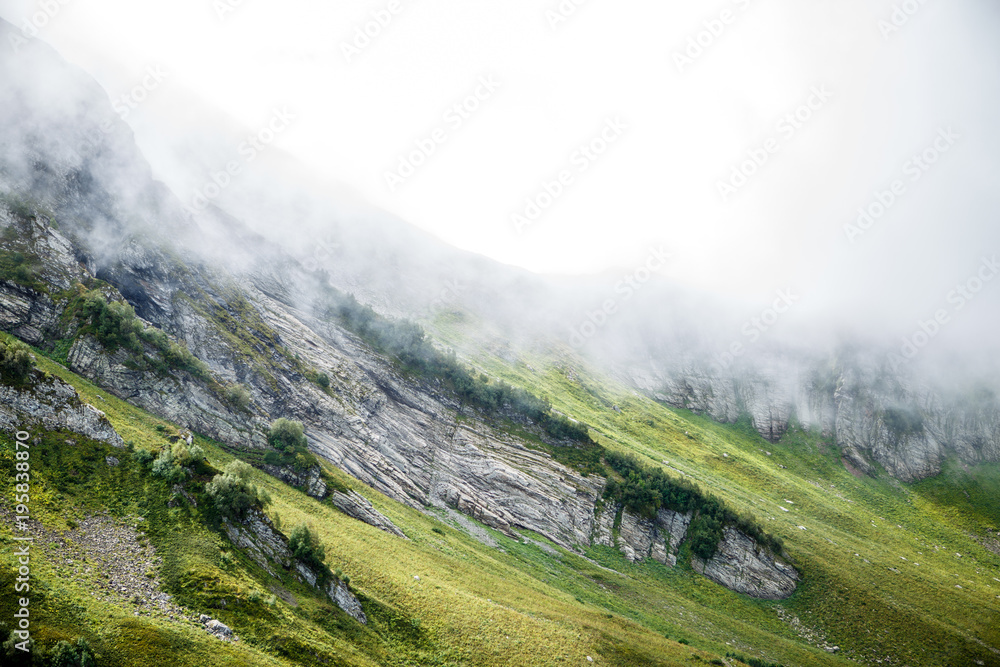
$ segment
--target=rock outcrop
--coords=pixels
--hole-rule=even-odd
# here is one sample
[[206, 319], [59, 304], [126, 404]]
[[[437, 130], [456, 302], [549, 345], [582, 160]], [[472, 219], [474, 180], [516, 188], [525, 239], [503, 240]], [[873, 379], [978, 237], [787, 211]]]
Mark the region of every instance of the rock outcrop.
[[251, 510], [241, 522], [232, 521], [227, 519], [223, 521], [223, 528], [232, 543], [241, 549], [256, 563], [273, 576], [277, 576], [274, 567], [278, 566], [286, 570], [294, 570], [301, 580], [322, 591], [339, 607], [362, 624], [367, 624], [367, 618], [360, 603], [344, 582], [333, 576], [324, 588], [320, 585], [322, 580], [320, 574], [292, 556], [286, 537], [276, 529], [268, 517], [258, 510]]
[[34, 371], [30, 383], [22, 387], [0, 385], [0, 430], [12, 433], [21, 430], [26, 430], [39, 426], [47, 430], [66, 429], [91, 439], [107, 443], [117, 447], [124, 447], [123, 441], [103, 412], [82, 401], [74, 388], [57, 378]]
[[772, 442], [782, 437], [794, 420], [833, 439], [849, 463], [863, 471], [873, 473], [877, 464], [902, 481], [914, 481], [938, 474], [945, 459], [954, 457], [969, 465], [1000, 460], [1000, 400], [988, 389], [956, 396], [926, 380], [920, 380], [911, 368], [892, 364], [886, 355], [843, 351], [835, 361], [823, 356], [782, 355], [778, 352], [757, 357], [753, 364], [743, 364], [722, 370], [708, 368], [693, 362], [659, 363], [646, 368], [630, 368], [623, 373], [632, 384], [659, 401], [705, 414], [719, 421], [731, 423], [747, 414], [758, 432]]
[[270, 475], [288, 484], [302, 489], [310, 496], [320, 500], [328, 496], [327, 484], [323, 479], [319, 466], [313, 466], [303, 473], [299, 473], [291, 468], [264, 464], [260, 468]]
[[402, 531], [390, 520], [375, 509], [368, 500], [351, 489], [346, 493], [335, 490], [330, 496], [331, 503], [346, 515], [403, 539], [408, 539]]
[[734, 528], [729, 527], [724, 530], [724, 537], [715, 554], [707, 561], [693, 556], [692, 567], [698, 572], [731, 590], [762, 599], [776, 600], [788, 598], [795, 590], [799, 576], [793, 567], [780, 561], [768, 550], [760, 546], [752, 539]]
[[[676, 565], [678, 550], [685, 537], [692, 517], [690, 513], [679, 513], [665, 509], [658, 510], [656, 518], [652, 520], [643, 518], [623, 509], [619, 504], [605, 507], [597, 512], [594, 543], [605, 546], [616, 547], [632, 562], [650, 559], [672, 566]], [[614, 523], [618, 521], [618, 536], [614, 535]]]

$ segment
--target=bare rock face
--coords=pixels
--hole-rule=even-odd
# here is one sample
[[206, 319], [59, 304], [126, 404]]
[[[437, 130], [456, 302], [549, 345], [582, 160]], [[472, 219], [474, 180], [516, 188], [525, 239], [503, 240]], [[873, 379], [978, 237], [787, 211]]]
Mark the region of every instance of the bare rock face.
[[729, 589], [760, 599], [778, 600], [787, 598], [794, 592], [799, 576], [794, 568], [776, 559], [769, 551], [758, 545], [754, 540], [733, 528], [725, 528], [723, 539], [713, 557], [706, 562], [695, 556], [692, 560], [692, 565], [696, 572]]
[[66, 429], [92, 439], [110, 444], [116, 447], [124, 447], [123, 441], [103, 412], [83, 402], [74, 388], [57, 378], [44, 376], [41, 372], [34, 371], [31, 384], [24, 387], [15, 387], [0, 385], [0, 429], [10, 432], [29, 429], [37, 424], [48, 430]]
[[[655, 519], [649, 520], [623, 509], [621, 505], [613, 505], [597, 512], [594, 544], [616, 547], [632, 562], [642, 561], [650, 558], [673, 567], [677, 561], [677, 552], [686, 535], [692, 517], [690, 513], [681, 514], [667, 509], [659, 510]], [[617, 539], [613, 531], [615, 519], [620, 516]]]
[[270, 475], [290, 485], [303, 489], [309, 496], [319, 499], [325, 498], [328, 494], [327, 483], [323, 480], [319, 466], [313, 466], [302, 474], [288, 467], [282, 467], [264, 464], [260, 468]]
[[405, 539], [409, 539], [393, 522], [375, 509], [368, 500], [351, 489], [346, 493], [335, 491], [330, 496], [332, 504], [345, 514], [353, 518], [396, 536]]
[[363, 625], [367, 625], [367, 618], [359, 601], [349, 589], [345, 583], [339, 580], [334, 580], [328, 585], [327, 592], [328, 597], [347, 613]]
[[922, 378], [917, 369], [892, 363], [887, 355], [876, 352], [838, 352], [836, 359], [818, 354], [804, 356], [778, 350], [726, 369], [710, 369], [690, 361], [659, 362], [657, 366], [629, 368], [622, 373], [631, 383], [659, 401], [705, 414], [719, 421], [733, 423], [742, 415], [749, 415], [756, 430], [767, 440], [776, 441], [787, 431], [793, 419], [834, 439], [848, 463], [872, 475], [876, 462], [897, 479], [914, 481], [938, 474], [945, 459], [956, 457], [968, 465], [1000, 461], [1000, 399], [989, 393], [956, 396]]
[[83, 336], [74, 343], [68, 354], [70, 370], [89, 379], [119, 397], [193, 431], [203, 433], [223, 442], [249, 447], [266, 447], [262, 426], [252, 415], [230, 409], [202, 383], [183, 372], [159, 377], [153, 373], [134, 370], [126, 366], [129, 356], [122, 350], [109, 355], [98, 342], [89, 336]]
[[232, 543], [245, 551], [250, 558], [273, 576], [277, 576], [272, 568], [276, 564], [286, 569], [292, 567], [292, 557], [287, 545], [287, 539], [274, 528], [269, 518], [262, 513], [252, 510], [242, 522], [223, 520], [223, 528]]
[[[275, 564], [287, 570], [294, 569], [300, 578], [314, 588], [319, 588], [320, 575], [292, 556], [286, 537], [276, 529], [270, 519], [260, 511], [251, 510], [241, 523], [224, 519], [223, 528], [232, 543], [245, 551], [250, 558], [273, 576], [277, 576], [273, 568]], [[360, 603], [343, 582], [334, 577], [324, 590], [330, 600], [361, 623], [366, 624], [367, 620]]]

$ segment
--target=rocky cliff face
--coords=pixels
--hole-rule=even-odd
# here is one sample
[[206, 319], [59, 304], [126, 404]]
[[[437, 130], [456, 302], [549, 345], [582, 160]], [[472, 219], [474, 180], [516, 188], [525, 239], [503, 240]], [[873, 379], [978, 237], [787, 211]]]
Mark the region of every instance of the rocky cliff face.
[[[0, 327], [40, 346], [70, 345], [66, 359], [71, 369], [122, 398], [160, 416], [237, 448], [265, 448], [265, 429], [279, 415], [304, 422], [311, 450], [387, 496], [416, 508], [449, 507], [510, 535], [516, 527], [532, 530], [569, 549], [589, 545], [596, 538], [625, 549], [630, 558], [674, 562], [690, 518], [662, 512], [653, 523], [624, 514], [619, 528], [594, 512], [606, 480], [593, 475], [585, 477], [459, 409], [450, 395], [401, 375], [394, 365], [347, 331], [316, 316], [316, 276], [217, 209], [193, 214], [152, 177], [126, 126], [113, 114], [105, 94], [39, 44], [19, 55], [53, 71], [50, 87], [62, 89], [65, 99], [51, 106], [21, 74], [19, 66], [0, 55], [0, 70], [16, 104], [0, 108], [0, 211], [1, 251], [27, 260], [26, 270], [0, 281]], [[108, 301], [128, 301], [145, 324], [161, 331], [207, 366], [207, 373], [143, 369], [125, 349], [108, 349], [71, 312], [74, 298], [88, 290], [100, 291]], [[262, 518], [229, 529], [231, 538], [255, 554], [262, 567], [285, 566], [287, 547]], [[340, 499], [366, 520], [396, 534], [398, 528], [350, 496]], [[100, 420], [82, 407], [79, 416], [62, 415], [97, 434]], [[226, 388], [238, 384], [245, 390], [246, 401], [227, 400]], [[309, 380], [317, 371], [329, 376], [329, 387]], [[332, 598], [345, 597], [342, 590], [327, 591]], [[147, 356], [160, 354], [146, 345]]]
[[[696, 556], [692, 556], [692, 567], [698, 572], [729, 589], [761, 599], [785, 599], [795, 591], [799, 577], [796, 570], [759, 545], [751, 538], [732, 528], [727, 528], [715, 554], [707, 563]], [[673, 567], [677, 565], [679, 548], [686, 538], [692, 515], [661, 509], [653, 520], [640, 517], [618, 505], [609, 505], [598, 510], [593, 544], [616, 548], [632, 562], [650, 559]]]
[[834, 439], [851, 465], [867, 472], [874, 472], [874, 462], [899, 479], [910, 481], [936, 475], [947, 458], [954, 457], [969, 465], [1000, 460], [1000, 405], [992, 391], [980, 390], [958, 397], [920, 377], [906, 365], [895, 367], [887, 355], [843, 353], [837, 358], [770, 355], [756, 359], [755, 363], [724, 369], [710, 369], [696, 363], [656, 364], [649, 367], [633, 367], [624, 372], [630, 382], [654, 398], [670, 405], [691, 409], [723, 422], [734, 422], [742, 415], [748, 415], [760, 435], [774, 442], [784, 434], [793, 419]]
[[55, 377], [46, 376], [38, 371], [33, 371], [30, 383], [22, 387], [0, 385], [0, 430], [13, 434], [18, 431], [29, 431], [33, 428], [40, 427], [46, 430], [68, 430], [94, 440], [108, 443], [116, 447], [124, 447], [124, 442], [103, 413], [82, 401], [74, 388]]
[[726, 528], [723, 539], [715, 555], [707, 562], [695, 556], [692, 561], [693, 568], [713, 581], [732, 590], [750, 595], [756, 598], [777, 600], [789, 597], [795, 590], [799, 577], [794, 568], [775, 558], [773, 554], [757, 545], [752, 539], [733, 528]]
[[635, 562], [651, 558], [672, 567], [676, 565], [678, 549], [686, 536], [687, 530], [692, 518], [690, 513], [683, 514], [663, 509], [659, 510], [654, 520], [645, 519], [623, 509], [621, 505], [609, 505], [597, 510], [594, 544], [618, 548], [630, 561]]
[[345, 583], [334, 577], [324, 586], [320, 586], [321, 579], [318, 573], [292, 556], [286, 537], [276, 529], [268, 517], [259, 511], [253, 510], [240, 522], [224, 520], [223, 527], [230, 540], [273, 577], [277, 575], [274, 570], [276, 566], [288, 570], [294, 570], [302, 581], [326, 593], [330, 600], [362, 624], [367, 624], [367, 618], [360, 603]]

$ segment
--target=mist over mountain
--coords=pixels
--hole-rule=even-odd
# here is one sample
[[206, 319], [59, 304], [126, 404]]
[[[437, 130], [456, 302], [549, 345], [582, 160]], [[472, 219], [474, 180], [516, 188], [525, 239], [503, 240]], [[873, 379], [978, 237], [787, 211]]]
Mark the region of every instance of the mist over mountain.
[[[0, 665], [32, 651], [35, 664], [196, 664], [210, 654], [217, 664], [684, 665], [998, 664], [1000, 641], [996, 595], [1000, 426], [995, 331], [1000, 284], [989, 218], [995, 134], [982, 109], [926, 137], [941, 167], [902, 166], [903, 177], [940, 178], [930, 202], [889, 181], [871, 196], [914, 230], [893, 235], [876, 223], [832, 243], [803, 217], [801, 237], [781, 239], [788, 267], [774, 267], [774, 253], [760, 255], [760, 271], [787, 281], [740, 280], [756, 260], [734, 263], [718, 281], [691, 275], [692, 237], [670, 230], [589, 274], [538, 273], [457, 247], [379, 206], [284, 145], [280, 137], [307, 131], [309, 110], [276, 103], [247, 125], [151, 64], [126, 96], [109, 92], [48, 44], [0, 18], [0, 450], [5, 488], [13, 495], [29, 435], [33, 500], [2, 501], [0, 535], [5, 546], [32, 535], [32, 645], [6, 622], [0, 626]], [[12, 595], [18, 568], [3, 552], [3, 617], [29, 606]], [[792, 191], [772, 205], [784, 222], [803, 212], [808, 192]], [[983, 92], [935, 102], [917, 123], [991, 96]], [[730, 258], [745, 232], [720, 229], [713, 242]], [[983, 47], [980, 25], [967, 42], [971, 53]], [[942, 34], [965, 25], [951, 14]], [[570, 238], [551, 253], [576, 252]], [[839, 200], [821, 215], [841, 216]]]

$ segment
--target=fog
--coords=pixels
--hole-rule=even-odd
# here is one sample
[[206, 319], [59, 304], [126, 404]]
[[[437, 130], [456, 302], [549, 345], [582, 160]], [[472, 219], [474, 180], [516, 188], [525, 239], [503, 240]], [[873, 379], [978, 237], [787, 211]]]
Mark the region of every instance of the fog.
[[[402, 1], [386, 20], [387, 4], [297, 2], [178, 2], [150, 7], [115, 0], [83, 3], [4, 2], [0, 13], [28, 38], [44, 41], [96, 79], [107, 95], [106, 113], [125, 120], [151, 170], [188, 210], [181, 217], [206, 230], [200, 250], [220, 260], [234, 257], [219, 221], [229, 214], [299, 260], [307, 273], [324, 270], [334, 284], [384, 312], [432, 323], [443, 311], [471, 312], [493, 336], [527, 346], [542, 339], [604, 358], [635, 359], [688, 354], [727, 366], [726, 354], [749, 358], [781, 349], [825, 352], [850, 343], [979, 375], [992, 368], [1000, 310], [998, 198], [1000, 9], [990, 2], [739, 1], [680, 8], [652, 2], [582, 4], [567, 17], [557, 12], [573, 3], [512, 1], [500, 6], [447, 0]], [[46, 75], [12, 67], [7, 70], [58, 100]], [[356, 31], [381, 18], [385, 24], [366, 42]], [[399, 159], [416, 164], [408, 176]]]

